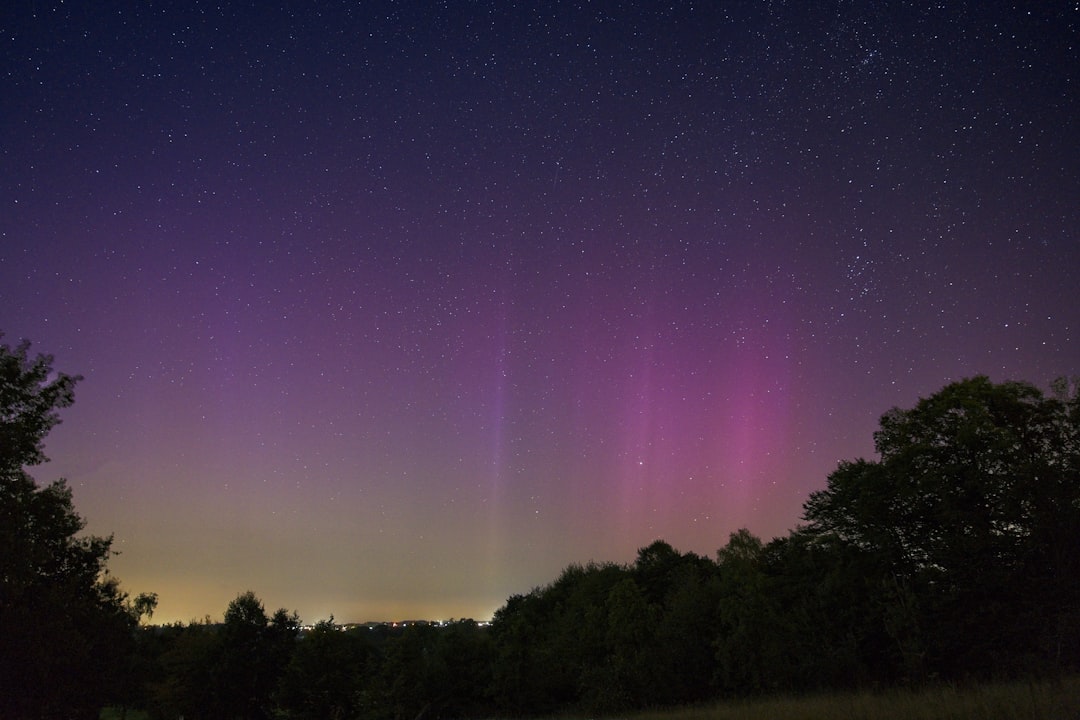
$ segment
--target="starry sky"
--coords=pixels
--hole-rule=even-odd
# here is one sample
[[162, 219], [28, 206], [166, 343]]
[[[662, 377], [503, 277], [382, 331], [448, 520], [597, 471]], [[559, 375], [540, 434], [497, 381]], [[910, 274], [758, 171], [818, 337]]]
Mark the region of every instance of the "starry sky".
[[871, 457], [878, 416], [975, 373], [1039, 384], [1080, 371], [1080, 86], [1080, 6], [1075, 2], [497, 2], [132, 2], [17, 1], [0, 10], [0, 327], [9, 345], [27, 337], [63, 371], [86, 376], [46, 446], [51, 462], [33, 470], [40, 482], [66, 477], [90, 532], [116, 535], [111, 569], [129, 592], [158, 592], [157, 622], [220, 618], [230, 599], [250, 588], [271, 608], [297, 609], [303, 621], [487, 618], [510, 597], [551, 581], [571, 562], [628, 561], [655, 538], [710, 557], [741, 526], [768, 540], [796, 526], [804, 502], [843, 458]]

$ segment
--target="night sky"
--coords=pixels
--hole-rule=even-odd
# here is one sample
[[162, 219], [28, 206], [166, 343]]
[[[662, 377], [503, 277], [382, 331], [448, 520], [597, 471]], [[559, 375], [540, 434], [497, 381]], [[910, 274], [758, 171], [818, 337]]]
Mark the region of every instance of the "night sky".
[[111, 569], [129, 592], [159, 592], [158, 622], [216, 618], [245, 589], [312, 622], [488, 617], [512, 595], [552, 581], [570, 562], [627, 561], [655, 538], [710, 557], [741, 526], [768, 540], [797, 525], [803, 503], [843, 458], [871, 457], [878, 416], [975, 373], [1047, 386], [1055, 376], [1080, 373], [1080, 6], [1075, 2], [482, 2], [244, 3], [13, 2], [0, 11], [0, 327], [9, 345], [27, 337], [63, 371], [86, 376], [45, 447], [53, 461], [33, 470], [41, 483], [66, 476], [90, 532], [116, 535]]

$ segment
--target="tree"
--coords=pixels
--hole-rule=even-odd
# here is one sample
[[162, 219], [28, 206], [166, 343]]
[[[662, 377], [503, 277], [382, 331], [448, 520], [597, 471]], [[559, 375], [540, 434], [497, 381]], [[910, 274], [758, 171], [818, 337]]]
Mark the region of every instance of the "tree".
[[213, 664], [214, 699], [219, 717], [252, 719], [265, 718], [271, 715], [273, 695], [294, 651], [299, 628], [299, 618], [281, 608], [268, 618], [262, 603], [251, 590], [238, 595], [228, 606], [220, 632], [216, 660]]
[[670, 575], [655, 631], [656, 650], [650, 671], [652, 694], [648, 704], [684, 704], [706, 700], [715, 695], [715, 644], [719, 629], [720, 575], [718, 565], [707, 558], [686, 552], [677, 568]]
[[504, 606], [496, 611], [492, 623], [495, 659], [492, 684], [493, 695], [502, 715], [521, 716], [532, 713], [553, 713], [562, 709], [574, 696], [576, 685], [555, 645], [555, 606], [549, 589], [538, 588], [525, 595], [512, 595]]
[[587, 670], [583, 699], [589, 712], [608, 713], [641, 707], [651, 699], [651, 661], [656, 652], [654, 633], [657, 618], [653, 608], [648, 603], [641, 589], [632, 577], [625, 577], [610, 590], [604, 604], [606, 616], [603, 660]]
[[115, 579], [107, 576], [106, 562], [111, 554], [111, 538], [78, 535], [85, 523], [74, 509], [71, 492], [63, 479], [39, 489], [25, 468], [46, 462], [43, 446], [46, 435], [60, 421], [58, 411], [72, 404], [78, 376], [53, 372], [53, 357], [44, 354], [29, 358], [29, 343], [24, 342], [14, 348], [0, 344], [0, 633], [0, 681], [7, 685], [0, 693], [0, 716], [10, 718], [97, 716], [101, 706], [123, 692], [125, 675], [133, 648], [137, 617]]
[[567, 567], [555, 581], [524, 596], [512, 596], [505, 606], [496, 612], [492, 625], [492, 635], [496, 660], [493, 672], [493, 692], [502, 713], [516, 715], [560, 712], [575, 708], [585, 697], [591, 703], [598, 683], [606, 681], [601, 670], [609, 658], [607, 602], [612, 589], [629, 574], [625, 568], [617, 565], [591, 563], [585, 566], [575, 564]]
[[720, 632], [717, 642], [718, 682], [725, 691], [737, 694], [760, 691], [771, 686], [772, 674], [776, 670], [774, 657], [770, 657], [771, 642], [777, 639], [769, 625], [772, 608], [765, 590], [766, 578], [762, 562], [763, 542], [744, 528], [730, 534], [729, 543], [716, 553], [721, 574], [718, 613], [720, 621]]
[[719, 628], [716, 647], [717, 681], [724, 692], [735, 695], [816, 690], [843, 684], [843, 678], [853, 678], [853, 639], [860, 628], [854, 619], [863, 603], [859, 592], [850, 592], [853, 583], [839, 583], [840, 578], [856, 578], [845, 559], [826, 546], [813, 542], [803, 533], [796, 531], [765, 544], [745, 528], [731, 534], [727, 545], [717, 552], [720, 571]]
[[334, 625], [332, 616], [328, 621], [319, 622], [299, 641], [296, 650], [279, 683], [277, 694], [278, 707], [283, 717], [298, 720], [336, 720], [355, 717], [360, 714], [364, 678], [373, 662], [373, 650], [367, 639], [355, 631], [343, 632]]
[[420, 623], [409, 625], [389, 639], [379, 671], [372, 678], [366, 698], [368, 705], [363, 713], [364, 717], [410, 720], [414, 718], [451, 718], [492, 716], [495, 710], [491, 698], [494, 651], [488, 630], [469, 618], [440, 624]]
[[[642, 659], [645, 666], [639, 671], [643, 678], [633, 693], [634, 701], [641, 705], [660, 705], [692, 702], [709, 697], [713, 692], [714, 660], [714, 640], [718, 630], [717, 615], [719, 570], [715, 563], [691, 552], [681, 553], [664, 541], [657, 540], [647, 546], [639, 549], [635, 563], [628, 570], [648, 606], [649, 642], [653, 645]], [[631, 599], [624, 586], [619, 599], [624, 603]], [[614, 613], [614, 595], [609, 595], [608, 605]]]
[[146, 708], [152, 717], [161, 719], [182, 717], [197, 720], [219, 717], [215, 686], [214, 663], [220, 652], [220, 635], [208, 616], [200, 623], [176, 624], [154, 629], [145, 638], [152, 672], [146, 683]]
[[888, 631], [909, 666], [924, 652], [933, 670], [945, 674], [1001, 672], [1003, 658], [1008, 658], [1016, 671], [1023, 665], [1050, 660], [1044, 646], [1054, 646], [1054, 663], [1080, 662], [1076, 632], [1080, 569], [1074, 548], [1080, 546], [1080, 451], [1077, 444], [1080, 394], [1066, 383], [1055, 384], [1056, 396], [1048, 398], [1032, 385], [1018, 382], [993, 383], [983, 376], [952, 383], [907, 411], [896, 407], [883, 415], [874, 438], [880, 460], [844, 462], [829, 476], [826, 489], [812, 494], [803, 511], [811, 533], [836, 539], [877, 559], [878, 584], [889, 590], [881, 600]]
[[51, 429], [60, 422], [58, 410], [70, 406], [74, 400], [74, 385], [83, 378], [62, 373], [53, 374], [53, 356], [40, 354], [31, 360], [28, 356], [30, 342], [24, 341], [14, 348], [0, 344], [0, 476], [6, 479], [22, 473], [24, 467], [38, 465], [48, 460], [43, 451], [43, 441]]

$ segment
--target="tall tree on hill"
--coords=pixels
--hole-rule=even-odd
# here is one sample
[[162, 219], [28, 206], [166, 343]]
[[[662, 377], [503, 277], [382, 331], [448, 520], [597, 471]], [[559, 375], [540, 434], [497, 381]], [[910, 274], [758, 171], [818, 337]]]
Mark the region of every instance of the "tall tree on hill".
[[1080, 563], [1074, 549], [1080, 546], [1080, 397], [1076, 386], [1059, 381], [1051, 398], [1025, 382], [993, 383], [983, 376], [952, 383], [909, 410], [894, 409], [884, 414], [874, 438], [880, 460], [843, 463], [828, 479], [827, 489], [812, 494], [804, 509], [810, 531], [837, 539], [877, 558], [884, 622], [909, 670], [926, 661], [925, 669], [947, 674], [1029, 670], [1032, 663], [1080, 664]]
[[0, 344], [0, 634], [0, 717], [9, 718], [64, 717], [96, 717], [104, 703], [119, 699], [111, 695], [127, 685], [123, 678], [132, 652], [137, 615], [114, 579], [105, 576], [112, 538], [79, 535], [85, 523], [73, 508], [71, 491], [62, 479], [40, 488], [25, 469], [45, 462], [43, 439], [59, 421], [58, 410], [72, 405], [77, 377], [53, 371], [51, 355], [28, 356], [29, 342], [13, 347]]

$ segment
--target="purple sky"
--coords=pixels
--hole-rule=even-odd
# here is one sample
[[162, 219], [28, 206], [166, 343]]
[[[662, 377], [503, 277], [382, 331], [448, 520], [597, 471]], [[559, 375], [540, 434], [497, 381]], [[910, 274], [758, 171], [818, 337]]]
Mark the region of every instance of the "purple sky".
[[297, 609], [304, 621], [488, 617], [511, 596], [552, 580], [570, 562], [627, 561], [655, 538], [711, 557], [740, 526], [766, 538], [784, 534], [839, 460], [870, 455], [878, 416], [972, 374], [1037, 383], [1080, 371], [1080, 85], [1080, 11], [1075, 3], [974, 3], [765, 2], [697, 3], [325, 3], [280, 10], [265, 3], [23, 3], [0, 12], [0, 327], [9, 345], [26, 336], [63, 371], [86, 375], [35, 476], [42, 482], [66, 476], [91, 532], [116, 535], [112, 569], [129, 592], [158, 591], [160, 622], [221, 616], [230, 599], [250, 588], [270, 607]]

